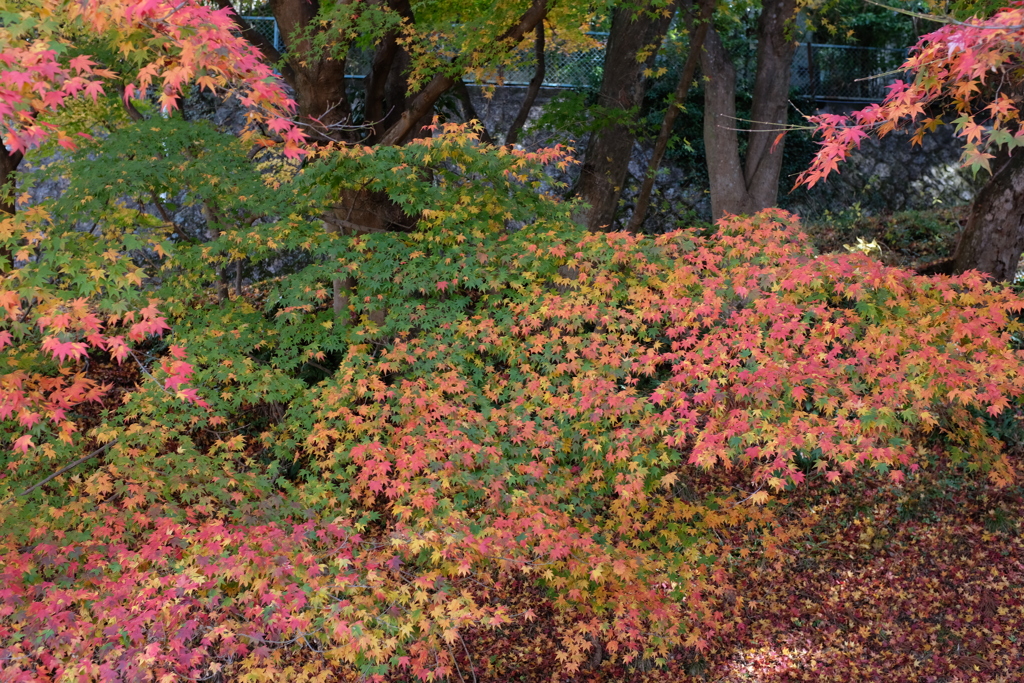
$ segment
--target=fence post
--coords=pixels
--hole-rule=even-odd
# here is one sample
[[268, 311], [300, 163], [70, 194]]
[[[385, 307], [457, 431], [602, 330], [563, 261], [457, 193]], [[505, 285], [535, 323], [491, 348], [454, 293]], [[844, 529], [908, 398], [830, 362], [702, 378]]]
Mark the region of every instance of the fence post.
[[275, 49], [279, 52], [283, 52], [283, 44], [281, 43], [279, 27], [275, 17], [273, 24], [273, 42]]
[[817, 71], [815, 67], [814, 58], [813, 43], [808, 41], [807, 46], [808, 74], [810, 85], [810, 97], [812, 102], [816, 103]]

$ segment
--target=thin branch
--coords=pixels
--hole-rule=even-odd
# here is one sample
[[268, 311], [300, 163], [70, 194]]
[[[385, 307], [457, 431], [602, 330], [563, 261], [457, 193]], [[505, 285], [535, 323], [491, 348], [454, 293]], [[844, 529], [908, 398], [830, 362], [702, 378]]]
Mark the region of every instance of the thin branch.
[[28, 495], [33, 491], [66, 472], [94, 457], [101, 454], [117, 442], [116, 438], [82, 457], [66, 465], [39, 482], [24, 490], [20, 495], [24, 497]]
[[808, 130], [812, 131], [817, 130], [817, 126], [791, 124], [787, 123], [779, 123], [767, 121], [759, 121], [732, 116], [722, 115], [721, 118], [726, 118], [739, 122], [760, 124], [771, 127], [765, 129], [751, 128], [732, 128], [719, 125], [719, 128], [741, 132], [766, 132], [770, 133], [777, 132], [784, 132], [802, 130]]
[[544, 80], [546, 71], [545, 56], [545, 44], [544, 21], [542, 18], [535, 28], [535, 47], [536, 68], [518, 112], [506, 136], [505, 145], [511, 145], [515, 144], [534, 104]]
[[305, 361], [304, 364], [314, 368], [323, 372], [329, 375], [333, 375], [333, 371], [320, 364], [313, 361]]
[[451, 649], [450, 646], [446, 646], [447, 651], [448, 651], [457, 672], [462, 683], [466, 683], [466, 680], [462, 674], [461, 668], [459, 666], [456, 658], [454, 653]]
[[940, 16], [917, 12], [911, 10], [889, 6], [876, 0], [864, 0], [868, 3], [890, 11], [925, 20], [937, 23], [989, 30], [1008, 30], [1010, 31], [1024, 29], [1024, 25], [1010, 26], [986, 24], [978, 24], [961, 21], [951, 16]]
[[178, 5], [171, 9], [171, 11], [160, 20], [160, 23], [164, 23], [172, 16], [180, 10], [186, 3], [183, 1], [178, 4]]
[[475, 683], [479, 683], [475, 673], [475, 667], [470, 653], [460, 633], [457, 632], [459, 639], [466, 654], [469, 667], [472, 678]]
[[383, 228], [378, 228], [355, 223], [344, 219], [334, 218], [330, 218], [329, 222], [352, 231], [355, 234], [362, 234], [388, 232], [390, 232]]

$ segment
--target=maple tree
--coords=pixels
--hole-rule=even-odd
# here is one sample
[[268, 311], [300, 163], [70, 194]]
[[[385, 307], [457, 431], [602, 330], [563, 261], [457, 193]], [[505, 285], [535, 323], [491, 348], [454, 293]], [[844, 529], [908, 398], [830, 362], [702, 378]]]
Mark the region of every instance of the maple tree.
[[[776, 561], [796, 530], [780, 501], [808, 480], [844, 484], [870, 475], [898, 485], [935, 460], [981, 473], [994, 487], [1011, 484], [1016, 472], [993, 424], [1020, 398], [1024, 359], [1013, 345], [1024, 300], [973, 275], [932, 279], [884, 266], [862, 254], [814, 256], [794, 217], [777, 210], [653, 238], [588, 231], [577, 225], [542, 168], [570, 163], [563, 148], [526, 152], [482, 144], [474, 127], [436, 123], [403, 146], [303, 141], [283, 116], [266, 119], [284, 143], [264, 152], [260, 137], [240, 138], [169, 112], [181, 90], [138, 91], [130, 116], [119, 92], [34, 109], [12, 132], [42, 130], [57, 144], [88, 123], [92, 133], [42, 171], [66, 182], [64, 193], [0, 222], [2, 246], [0, 417], [0, 671], [4, 680], [355, 677], [428, 680], [459, 677], [474, 635], [498, 634], [553, 616], [558, 671], [575, 673], [594, 662], [664, 662], [682, 647], [702, 652], [733, 628], [720, 610], [731, 565], [749, 556]], [[323, 209], [356, 192], [379, 193], [413, 220], [407, 230], [325, 231]], [[180, 54], [174, 39], [204, 35], [251, 55], [220, 14], [204, 8], [202, 27], [168, 33], [115, 12], [103, 36], [153, 40], [167, 66]], [[281, 93], [262, 67], [222, 74], [223, 84]], [[199, 226], [178, 217], [188, 207], [204, 216]], [[52, 62], [66, 71], [75, 55], [57, 53]]]
[[941, 124], [946, 111], [956, 116], [952, 121], [964, 143], [963, 163], [976, 172], [984, 169], [991, 177], [976, 197], [966, 227], [952, 260], [945, 266], [951, 273], [978, 269], [1000, 280], [1013, 280], [1024, 245], [1024, 229], [1020, 208], [1024, 203], [1024, 170], [1020, 154], [1012, 154], [1024, 138], [1019, 119], [1020, 52], [1017, 48], [1024, 23], [1024, 9], [1016, 2], [985, 18], [950, 19], [946, 26], [921, 38], [902, 67], [913, 79], [895, 81], [883, 103], [872, 105], [849, 116], [825, 114], [808, 117], [822, 139], [821, 148], [810, 166], [796, 181], [809, 187], [826, 178], [868, 134], [883, 136], [899, 127], [910, 126], [915, 130], [910, 142], [915, 144]]
[[[162, 111], [174, 109], [183, 88], [193, 81], [200, 87], [241, 86], [243, 99], [253, 107], [253, 117], [278, 115], [270, 124], [285, 136], [285, 156], [298, 156], [301, 136], [285, 118], [291, 103], [271, 72], [231, 30], [226, 15], [197, 4], [172, 6], [166, 3], [82, 3], [36, 0], [4, 4], [1, 60], [4, 64], [2, 117], [6, 172], [14, 171], [27, 149], [52, 138], [56, 145], [68, 151], [89, 134], [50, 120], [47, 115], [99, 100], [111, 85], [121, 91], [116, 97], [138, 116], [130, 100], [153, 88]], [[5, 324], [1, 339], [10, 359], [10, 371], [3, 375], [3, 416], [28, 429], [52, 423], [62, 444], [75, 444], [76, 422], [68, 417], [85, 402], [99, 401], [104, 387], [81, 372], [72, 371], [67, 363], [85, 358], [90, 349], [107, 353], [121, 363], [132, 353], [128, 344], [170, 329], [156, 307], [138, 289], [141, 273], [126, 253], [147, 241], [128, 231], [109, 238], [102, 255], [98, 243], [82, 251], [70, 247], [83, 241], [69, 234], [48, 263], [41, 256], [56, 237], [46, 225], [51, 219], [44, 208], [37, 207], [2, 223], [4, 278], [2, 289]], [[164, 365], [163, 389], [176, 392], [186, 380], [191, 369], [176, 346], [177, 362]], [[95, 47], [117, 57], [118, 72], [74, 47], [90, 39]], [[31, 432], [12, 438], [12, 452], [26, 454], [35, 446]], [[178, 394], [194, 399], [194, 389], [183, 389]], [[39, 444], [49, 458], [54, 453], [47, 444]], [[58, 369], [37, 370], [53, 361]], [[11, 460], [7, 466], [16, 470], [19, 461]]]
[[[271, 127], [284, 136], [287, 155], [296, 155], [301, 135], [285, 118], [290, 101], [268, 67], [228, 28], [232, 25], [227, 12], [213, 10], [199, 3], [172, 4], [155, 0], [146, 2], [76, 3], [53, 0], [14, 0], [3, 3], [3, 41], [4, 87], [0, 116], [3, 126], [0, 185], [7, 188], [27, 148], [36, 145], [52, 134], [61, 148], [74, 148], [75, 141], [60, 127], [39, 117], [45, 113], [54, 113], [74, 100], [97, 100], [110, 86], [121, 91], [126, 102], [154, 87], [164, 111], [175, 109], [183, 87], [194, 81], [198, 87], [211, 90], [229, 83], [244, 85], [243, 100], [257, 109], [266, 108]], [[98, 62], [77, 47], [87, 40], [105, 56]], [[12, 214], [15, 204], [6, 198], [5, 211]]]

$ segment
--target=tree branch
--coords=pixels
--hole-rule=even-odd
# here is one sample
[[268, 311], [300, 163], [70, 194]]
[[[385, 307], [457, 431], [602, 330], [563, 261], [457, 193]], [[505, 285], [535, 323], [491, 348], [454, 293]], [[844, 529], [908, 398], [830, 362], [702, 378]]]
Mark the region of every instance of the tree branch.
[[24, 490], [21, 494], [23, 498], [33, 491], [66, 472], [94, 457], [101, 454], [117, 442], [116, 439], [103, 445], [86, 455], [66, 465], [39, 482]]
[[[416, 95], [400, 118], [382, 137], [379, 144], [384, 145], [401, 145], [412, 131], [415, 124], [426, 115], [441, 96], [456, 83], [454, 78], [439, 73]], [[543, 20], [548, 10], [547, 0], [533, 0], [532, 5], [516, 23], [497, 38], [495, 42], [507, 42], [514, 46], [519, 44], [527, 33], [533, 31], [539, 22]]]
[[686, 100], [687, 94], [693, 82], [696, 68], [715, 6], [714, 0], [701, 0], [700, 13], [695, 22], [691, 19], [691, 35], [688, 55], [678, 83], [667, 108], [664, 120], [635, 205], [634, 211], [627, 228], [628, 232], [637, 232], [646, 216], [656, 174], [667, 147], [676, 118]]
[[506, 146], [515, 144], [531, 110], [545, 78], [545, 43], [544, 24], [543, 19], [537, 25], [535, 31], [535, 54], [537, 62], [535, 72], [530, 82], [525, 96], [515, 119], [511, 125], [505, 140]]
[[464, 80], [461, 78], [454, 83], [454, 93], [461, 103], [463, 109], [464, 117], [467, 122], [475, 120], [480, 124], [480, 141], [486, 144], [494, 144], [494, 141], [481, 118], [477, 112], [472, 102], [471, 96]]

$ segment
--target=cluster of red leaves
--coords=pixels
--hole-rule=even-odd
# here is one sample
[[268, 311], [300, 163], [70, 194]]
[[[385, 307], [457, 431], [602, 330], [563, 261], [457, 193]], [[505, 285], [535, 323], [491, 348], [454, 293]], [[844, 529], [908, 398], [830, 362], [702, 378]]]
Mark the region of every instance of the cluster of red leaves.
[[[1023, 303], [1010, 293], [994, 291], [977, 273], [953, 279], [925, 279], [856, 254], [811, 258], [801, 238], [795, 239], [782, 214], [766, 212], [751, 220], [736, 220], [702, 248], [689, 251], [666, 239], [666, 250], [683, 264], [658, 283], [630, 288], [629, 322], [662, 325], [670, 346], [659, 353], [618, 348], [611, 352], [634, 357], [632, 371], [642, 376], [669, 365], [672, 375], [649, 396], [658, 409], [656, 427], [670, 447], [687, 448], [689, 464], [704, 466], [756, 463], [755, 476], [775, 489], [804, 478], [792, 460], [794, 453], [815, 451], [816, 466], [831, 481], [865, 463], [885, 465], [894, 481], [903, 481], [902, 466], [914, 471], [919, 445], [914, 437], [948, 420], [967, 429], [964, 437], [976, 441], [975, 458], [991, 452], [990, 475], [1003, 484], [1013, 478], [1012, 468], [972, 426], [981, 425], [966, 409], [977, 407], [997, 416], [1019, 392], [1020, 355], [1008, 347], [1005, 329]], [[557, 296], [543, 302], [551, 319], [588, 316], [573, 303], [563, 314]], [[571, 416], [588, 409], [591, 396], [608, 402], [605, 388], [593, 387], [581, 404], [559, 406]], [[619, 278], [595, 273], [595, 285], [611, 294]], [[632, 257], [628, 237], [592, 238], [622, 240], [620, 262]], [[533, 346], [549, 333], [527, 340]], [[556, 369], [572, 370], [579, 360]]]
[[[193, 82], [204, 90], [240, 84], [243, 103], [251, 108], [254, 116], [271, 117], [271, 128], [284, 139], [283, 153], [292, 159], [302, 154], [303, 133], [286, 118], [295, 106], [282, 85], [249, 42], [238, 36], [228, 9], [214, 9], [195, 0], [176, 2], [168, 0], [106, 0], [102, 2], [79, 2], [75, 0], [31, 0], [31, 11], [20, 2], [15, 10], [33, 21], [24, 27], [16, 21], [8, 24], [0, 56], [0, 121], [6, 146], [13, 152], [25, 151], [55, 134], [60, 145], [74, 148], [74, 141], [55, 124], [40, 117], [66, 107], [75, 97], [96, 99], [104, 93], [104, 82], [124, 80], [124, 98], [144, 97], [151, 88], [157, 88], [160, 105], [166, 111], [176, 107], [183, 88]], [[84, 53], [65, 61], [61, 56], [83, 36], [110, 42], [108, 46], [126, 61], [115, 64], [100, 64]], [[127, 64], [142, 65], [137, 73], [116, 71]]]
[[[7, 68], [0, 79], [0, 114], [3, 118], [8, 144], [12, 152], [19, 152], [41, 143], [50, 132], [57, 129], [55, 125], [36, 121], [37, 113], [48, 109], [56, 112], [70, 97], [87, 96], [95, 100], [103, 91], [100, 78], [113, 78], [113, 72], [105, 69], [95, 69], [92, 61], [84, 57], [72, 59], [66, 67], [60, 63], [55, 50], [35, 49], [28, 47], [7, 46], [0, 54], [0, 59]], [[66, 135], [58, 133], [58, 143], [64, 147], [74, 147], [73, 140]]]
[[988, 18], [974, 18], [962, 23], [952, 23], [922, 37], [901, 68], [914, 75], [914, 82], [895, 81], [882, 105], [874, 104], [850, 116], [823, 114], [808, 117], [822, 139], [821, 148], [807, 170], [800, 174], [796, 184], [811, 187], [837, 169], [837, 165], [871, 132], [882, 136], [908, 121], [918, 123], [913, 141], [920, 142], [922, 136], [940, 124], [941, 118], [925, 116], [936, 105], [945, 111], [955, 111], [958, 134], [964, 139], [964, 163], [974, 169], [983, 168], [990, 170], [991, 149], [1019, 147], [1024, 141], [1024, 130], [1020, 126], [1019, 111], [1008, 88], [1018, 81], [1022, 64], [1019, 46], [1024, 36], [1024, 7], [1017, 1]]
[[[10, 430], [3, 436], [13, 452], [27, 454], [22, 460], [11, 459], [5, 464], [11, 473], [33, 461], [51, 459], [56, 442], [71, 446], [80, 427], [77, 418], [87, 403], [102, 404], [109, 386], [98, 381], [87, 371], [91, 357], [105, 356], [118, 365], [127, 362], [141, 364], [131, 348], [148, 339], [162, 336], [171, 329], [154, 299], [134, 310], [110, 309], [104, 313], [102, 304], [91, 297], [70, 295], [59, 287], [42, 287], [30, 269], [22, 267], [0, 274], [0, 349], [6, 361], [0, 371], [0, 420], [10, 420], [16, 431]], [[0, 244], [13, 260], [27, 262], [40, 246], [47, 214], [37, 207], [0, 221]], [[171, 346], [171, 356], [153, 372], [142, 369], [168, 393], [205, 407], [194, 388], [184, 387], [193, 371], [180, 347]], [[109, 251], [98, 258], [109, 270], [97, 271], [84, 260], [65, 267], [69, 270], [87, 269], [101, 277], [116, 297], [122, 285], [133, 289], [142, 281], [137, 268], [129, 260]], [[27, 455], [39, 445], [45, 453]]]
[[344, 613], [348, 600], [332, 597], [360, 582], [360, 577], [345, 569], [361, 539], [338, 525], [297, 524], [289, 527], [232, 525], [209, 519], [194, 519], [190, 525], [137, 512], [129, 518], [123, 510], [109, 508], [102, 525], [92, 529], [87, 539], [72, 541], [65, 533], [38, 532], [29, 551], [5, 545], [0, 572], [0, 638], [9, 643], [0, 659], [0, 677], [10, 682], [38, 680], [43, 671], [52, 680], [147, 680], [167, 674], [198, 678], [218, 672], [226, 664], [243, 659], [251, 669], [279, 661], [286, 645], [311, 649], [324, 640], [355, 637]]
[[[153, 304], [138, 311], [108, 318], [105, 322], [96, 316], [87, 299], [66, 300], [47, 299], [25, 302], [15, 290], [0, 289], [0, 302], [5, 326], [20, 325], [27, 316], [26, 310], [36, 304], [31, 317], [41, 337], [40, 349], [58, 363], [57, 372], [35, 371], [18, 367], [0, 374], [0, 420], [15, 417], [23, 428], [30, 429], [44, 419], [52, 422], [61, 441], [70, 443], [72, 433], [78, 428], [67, 413], [80, 404], [90, 401], [101, 401], [105, 388], [87, 377], [85, 372], [76, 369], [77, 362], [87, 357], [90, 348], [108, 353], [120, 364], [131, 354], [127, 340], [138, 342], [150, 335], [160, 335], [171, 329]], [[32, 446], [32, 436], [26, 433], [13, 441], [13, 450], [27, 452]], [[13, 342], [12, 334], [5, 329], [0, 332], [0, 350]], [[124, 334], [104, 334], [106, 328], [125, 329]]]

